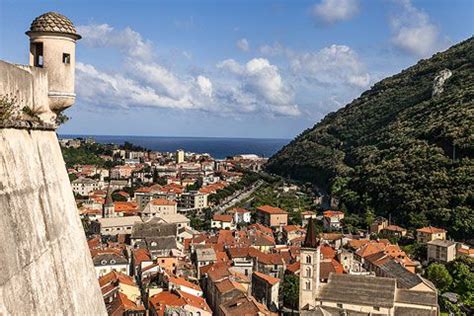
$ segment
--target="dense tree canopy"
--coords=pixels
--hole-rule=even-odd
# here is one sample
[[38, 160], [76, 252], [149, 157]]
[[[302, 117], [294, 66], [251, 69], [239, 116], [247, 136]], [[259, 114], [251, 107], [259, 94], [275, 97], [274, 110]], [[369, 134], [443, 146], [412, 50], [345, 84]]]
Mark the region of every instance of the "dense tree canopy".
[[[304, 132], [270, 159], [267, 168], [270, 172], [305, 181], [311, 181], [338, 198], [349, 212], [370, 218], [373, 214], [385, 216], [391, 215], [393, 220], [410, 228], [415, 228], [428, 224], [438, 225], [447, 228], [452, 237], [467, 239], [474, 234], [474, 38], [470, 39], [442, 52], [378, 83], [342, 109], [328, 115], [319, 123]], [[443, 70], [449, 70], [452, 75], [444, 82], [442, 93], [433, 95], [435, 79]]]

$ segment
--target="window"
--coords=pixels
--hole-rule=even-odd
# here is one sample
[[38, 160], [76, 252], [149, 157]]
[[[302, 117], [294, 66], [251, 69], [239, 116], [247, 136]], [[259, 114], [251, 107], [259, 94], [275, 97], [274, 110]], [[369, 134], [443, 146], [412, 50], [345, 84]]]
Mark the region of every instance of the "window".
[[379, 311], [380, 311], [380, 307], [376, 306], [374, 306], [374, 310]]
[[312, 272], [310, 267], [307, 267], [306, 272], [306, 277], [309, 278], [312, 276]]
[[43, 52], [43, 42], [33, 43], [34, 61], [34, 66], [37, 67], [43, 67], [44, 63]]
[[339, 303], [337, 305], [338, 308], [343, 308], [343, 304]]
[[305, 286], [305, 290], [311, 290], [311, 281], [307, 281]]
[[306, 263], [310, 264], [311, 262], [311, 257], [309, 254], [306, 258]]

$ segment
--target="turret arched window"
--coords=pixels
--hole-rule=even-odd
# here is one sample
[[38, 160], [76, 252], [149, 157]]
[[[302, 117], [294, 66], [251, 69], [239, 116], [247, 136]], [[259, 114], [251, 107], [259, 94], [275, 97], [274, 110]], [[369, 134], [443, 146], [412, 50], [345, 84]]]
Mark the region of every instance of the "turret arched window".
[[307, 278], [311, 278], [312, 276], [312, 271], [311, 267], [307, 267], [306, 270], [306, 276]]
[[305, 285], [305, 290], [311, 290], [311, 281], [307, 281]]
[[306, 263], [311, 264], [312, 259], [311, 256], [312, 255], [307, 255], [306, 258]]

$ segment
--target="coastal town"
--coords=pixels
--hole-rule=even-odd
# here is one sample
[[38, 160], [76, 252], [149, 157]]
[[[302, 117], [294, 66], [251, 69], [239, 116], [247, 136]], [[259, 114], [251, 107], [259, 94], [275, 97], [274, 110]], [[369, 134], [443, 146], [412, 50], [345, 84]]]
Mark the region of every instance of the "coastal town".
[[[152, 42], [128, 26], [120, 33], [110, 24], [76, 25], [66, 16], [54, 11], [36, 12], [47, 4], [31, 4], [26, 18], [17, 14], [20, 8], [9, 2], [10, 19], [0, 19], [0, 24], [14, 34], [32, 11], [36, 14], [27, 31], [29, 64], [0, 60], [0, 315], [226, 316], [271, 315], [360, 316], [364, 315], [419, 316], [474, 315], [474, 216], [472, 98], [474, 37], [467, 39], [416, 64], [377, 83], [360, 72], [348, 76], [342, 85], [369, 82], [374, 86], [334, 113], [325, 108], [323, 120], [270, 151], [267, 159], [260, 146], [230, 146], [228, 138], [220, 138], [220, 146], [231, 148], [230, 155], [211, 154], [174, 143], [165, 151], [155, 142], [127, 142], [142, 136], [124, 136], [123, 141], [105, 142], [90, 136], [69, 136], [59, 128], [70, 119], [62, 112], [74, 105], [77, 96], [81, 102], [98, 102], [100, 109], [82, 123], [84, 135], [92, 135], [95, 124], [117, 127], [132, 133], [124, 123], [145, 126], [163, 122], [163, 128], [181, 128], [176, 122], [210, 130], [236, 131], [219, 115], [228, 113], [223, 100], [258, 125], [265, 123], [259, 113], [272, 108], [269, 135], [286, 126], [279, 115], [306, 116], [314, 122], [307, 107], [300, 109], [293, 99], [293, 87], [287, 89], [277, 66], [260, 56], [244, 63], [229, 58], [215, 64], [217, 69], [231, 71], [238, 81], [226, 82], [225, 77], [185, 76], [186, 85], [179, 89], [178, 76], [156, 63]], [[338, 65], [349, 57], [352, 67], [344, 64], [334, 72], [339, 78], [346, 68], [363, 69], [351, 47], [336, 44], [302, 55], [277, 43], [257, 49], [261, 54], [289, 56], [293, 70], [323, 64]], [[101, 67], [86, 63], [82, 52], [76, 64], [76, 44], [84, 35], [84, 47], [114, 46], [119, 54], [126, 54], [125, 64], [115, 64], [117, 72], [101, 73]], [[150, 101], [166, 108], [178, 106], [179, 112], [127, 122], [141, 101], [152, 114]], [[123, 16], [144, 18], [145, 14], [160, 12], [141, 5], [125, 8], [120, 3], [120, 21]], [[401, 9], [411, 19], [428, 23], [429, 17], [404, 0]], [[342, 2], [324, 1], [312, 9], [314, 15], [332, 9], [340, 15]], [[184, 114], [192, 109], [206, 116], [216, 108], [219, 112], [210, 125]], [[103, 113], [115, 103], [128, 113], [125, 118]], [[242, 53], [256, 53], [244, 37], [236, 43]], [[92, 2], [83, 8], [81, 23], [92, 19]], [[120, 73], [122, 67], [141, 74], [147, 86], [139, 85], [132, 73]], [[318, 73], [313, 75], [324, 90], [333, 84]], [[252, 136], [255, 131], [236, 118], [237, 128]], [[310, 75], [294, 80], [311, 87]], [[113, 62], [118, 57], [110, 53], [99, 60]], [[5, 41], [7, 48], [17, 46], [16, 39]], [[172, 91], [172, 101], [159, 94]], [[175, 39], [184, 35], [163, 30]], [[78, 4], [69, 10], [75, 19]], [[373, 72], [374, 79], [389, 74]], [[402, 26], [403, 34], [416, 33]], [[206, 149], [218, 147], [209, 140]], [[146, 9], [140, 15], [130, 9]], [[401, 22], [394, 18], [392, 28]], [[187, 24], [174, 20], [174, 26]], [[224, 91], [217, 81], [228, 86]], [[288, 34], [300, 34], [300, 28]], [[332, 97], [339, 107], [344, 104]]]
[[[307, 185], [289, 182], [262, 172], [266, 159], [248, 153], [217, 160], [206, 154], [189, 153], [181, 150], [171, 153], [154, 152], [128, 143], [122, 146], [97, 144], [92, 138], [82, 139], [60, 139], [72, 187], [86, 235], [92, 259], [108, 313], [114, 315], [272, 315], [296, 312], [312, 314], [345, 310], [351, 314], [439, 315], [440, 306], [467, 312], [469, 307], [463, 305], [463, 293], [449, 290], [455, 274], [472, 264], [474, 250], [469, 244], [452, 240], [444, 228], [428, 226], [413, 230], [398, 226], [387, 218], [375, 217], [360, 225], [351, 225], [351, 215], [326, 203], [324, 197], [312, 194]], [[97, 153], [97, 164], [82, 164], [77, 161], [93, 161], [91, 153]]]

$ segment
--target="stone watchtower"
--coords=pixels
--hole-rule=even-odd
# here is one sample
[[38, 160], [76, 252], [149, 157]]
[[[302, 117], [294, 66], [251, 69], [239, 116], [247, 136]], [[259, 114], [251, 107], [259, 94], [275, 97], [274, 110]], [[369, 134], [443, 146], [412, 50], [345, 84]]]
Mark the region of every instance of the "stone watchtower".
[[82, 37], [77, 33], [73, 24], [67, 17], [55, 12], [49, 12], [35, 18], [26, 34], [30, 37], [30, 44], [29, 65], [33, 67], [40, 67], [46, 70], [48, 78], [48, 93], [49, 107], [53, 112], [58, 113], [74, 104], [75, 98], [75, 53], [76, 41]]
[[49, 12], [36, 18], [26, 33], [30, 38], [30, 65], [13, 64], [0, 60], [0, 271], [0, 315], [107, 315], [106, 310], [80, 219], [57, 137], [55, 119], [60, 112], [75, 102], [74, 88], [75, 44], [80, 37], [69, 19], [57, 13]]
[[312, 309], [315, 305], [316, 298], [318, 294], [320, 286], [320, 266], [321, 258], [319, 237], [314, 223], [312, 218], [310, 218], [307, 227], [307, 231], [305, 239], [300, 251], [300, 276], [299, 299], [299, 309]]

